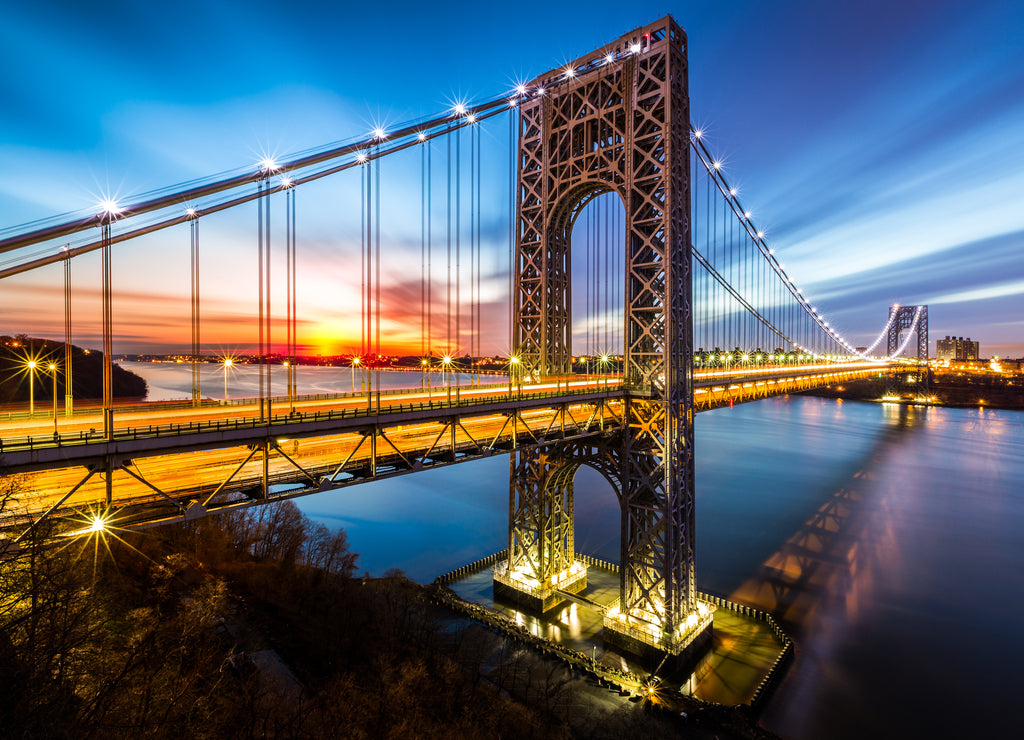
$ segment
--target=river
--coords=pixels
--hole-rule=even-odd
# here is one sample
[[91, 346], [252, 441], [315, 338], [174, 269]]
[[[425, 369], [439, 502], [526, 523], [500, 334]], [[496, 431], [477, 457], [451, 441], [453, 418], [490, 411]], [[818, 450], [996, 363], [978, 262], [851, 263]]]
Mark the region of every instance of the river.
[[[761, 716], [767, 727], [792, 740], [827, 738], [1018, 737], [1016, 702], [1023, 687], [1024, 641], [1019, 632], [1024, 596], [1024, 412], [977, 409], [912, 408], [793, 396], [765, 400], [696, 415], [697, 587], [774, 611], [797, 641], [796, 658]], [[361, 568], [375, 575], [399, 567], [421, 582], [506, 546], [509, 460], [503, 456], [298, 499], [301, 509], [312, 518], [345, 528]], [[583, 468], [576, 478], [576, 548], [609, 560], [619, 560], [619, 516], [615, 495], [599, 475]], [[190, 387], [189, 366], [121, 363], [146, 377], [162, 398]], [[351, 390], [348, 368], [300, 368], [300, 393]], [[418, 373], [382, 373], [387, 387], [420, 384]], [[209, 381], [213, 398], [221, 370], [212, 365]]]

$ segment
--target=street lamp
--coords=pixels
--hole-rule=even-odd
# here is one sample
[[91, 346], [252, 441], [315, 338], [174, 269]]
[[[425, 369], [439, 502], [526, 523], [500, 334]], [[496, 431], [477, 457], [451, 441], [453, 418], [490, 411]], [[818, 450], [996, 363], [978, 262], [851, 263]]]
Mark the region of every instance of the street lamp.
[[56, 438], [58, 433], [57, 430], [57, 396], [56, 391], [57, 365], [51, 362], [48, 367], [52, 377], [53, 407], [54, 438]]
[[447, 354], [442, 357], [443, 376], [442, 381], [447, 389], [447, 397], [449, 404], [451, 400], [450, 370], [453, 360], [452, 355]]
[[34, 360], [29, 360], [26, 364], [29, 373], [30, 387], [30, 416], [34, 414], [34, 374], [38, 363]]
[[[517, 380], [519, 374], [518, 372], [520, 363], [520, 359], [518, 356], [512, 355], [509, 360], [510, 370], [509, 387], [509, 391], [511, 395], [513, 382]], [[519, 387], [521, 391], [521, 385]]]
[[228, 370], [233, 364], [233, 360], [230, 358], [225, 358], [223, 361], [224, 391], [224, 399], [225, 405], [228, 401], [227, 378], [228, 374]]
[[351, 374], [352, 392], [355, 393], [355, 387], [354, 380], [356, 367], [360, 365], [360, 357], [353, 357], [351, 361]]

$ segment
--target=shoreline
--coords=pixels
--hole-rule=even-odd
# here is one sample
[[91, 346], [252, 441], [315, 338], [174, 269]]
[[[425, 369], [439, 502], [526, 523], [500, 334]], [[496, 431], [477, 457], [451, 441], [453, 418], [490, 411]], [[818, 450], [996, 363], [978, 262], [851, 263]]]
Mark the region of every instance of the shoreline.
[[877, 379], [865, 379], [800, 391], [797, 395], [874, 403], [897, 403], [902, 405], [943, 407], [961, 409], [974, 409], [981, 408], [999, 410], [1024, 411], [1024, 387], [1004, 384], [996, 385], [991, 382], [984, 385], [971, 383], [946, 383], [933, 381], [929, 389], [934, 400], [927, 401], [909, 397], [893, 400], [882, 400], [885, 393], [885, 382]]

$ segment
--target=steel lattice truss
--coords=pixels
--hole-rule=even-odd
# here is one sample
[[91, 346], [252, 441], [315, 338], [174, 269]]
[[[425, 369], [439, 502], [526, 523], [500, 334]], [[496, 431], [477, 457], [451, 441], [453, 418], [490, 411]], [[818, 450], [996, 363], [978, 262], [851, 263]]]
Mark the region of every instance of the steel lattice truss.
[[[673, 631], [694, 608], [693, 412], [689, 147], [689, 112], [685, 34], [669, 16], [572, 63], [573, 76], [557, 69], [531, 82], [530, 88], [543, 87], [543, 93], [521, 103], [514, 342], [527, 373], [539, 377], [567, 372], [571, 361], [570, 242], [574, 220], [591, 198], [610, 190], [622, 197], [626, 213], [625, 368], [627, 391], [627, 432], [622, 439], [623, 527], [622, 608]], [[520, 557], [540, 566], [549, 562], [538, 553], [526, 554], [535, 543], [572, 542], [559, 530], [564, 504], [556, 517], [543, 480], [549, 472], [541, 454], [523, 454], [513, 464], [511, 542], [517, 542], [510, 566]], [[543, 536], [519, 529], [526, 522], [557, 522], [556, 530]]]

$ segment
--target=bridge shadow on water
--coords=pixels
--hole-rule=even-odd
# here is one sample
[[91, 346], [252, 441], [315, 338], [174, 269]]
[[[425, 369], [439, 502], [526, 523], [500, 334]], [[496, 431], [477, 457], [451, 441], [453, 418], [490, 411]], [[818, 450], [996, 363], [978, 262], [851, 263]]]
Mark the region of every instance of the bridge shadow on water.
[[856, 575], [868, 565], [867, 560], [875, 561], [885, 549], [879, 538], [886, 536], [884, 531], [865, 535], [865, 515], [872, 510], [865, 500], [865, 484], [874, 479], [874, 470], [883, 457], [893, 449], [893, 443], [922, 421], [921, 410], [899, 405], [896, 417], [877, 439], [863, 462], [847, 481], [821, 504], [801, 527], [764, 561], [757, 571], [730, 594], [730, 599], [769, 611], [788, 628], [797, 631], [839, 605], [852, 612], [857, 609], [858, 594], [855, 587], [862, 585]]
[[[924, 421], [925, 409], [901, 405], [889, 408], [891, 419], [851, 474], [820, 505], [797, 530], [763, 561], [759, 568], [728, 595], [728, 599], [770, 612], [796, 641], [796, 664], [788, 670], [778, 690], [795, 694], [796, 705], [807, 689], [791, 685], [806, 663], [815, 663], [816, 670], [828, 671], [829, 651], [834, 649], [836, 632], [856, 617], [863, 604], [869, 603], [875, 576], [890, 557], [899, 557], [894, 531], [878, 513], [886, 507], [885, 501], [876, 501], [875, 472], [898, 445]], [[744, 663], [757, 660], [757, 652], [738, 648], [730, 652], [733, 660], [717, 663], [708, 660], [693, 693], [709, 699], [724, 692], [751, 667]], [[716, 628], [715, 645], [730, 638]], [[747, 638], [742, 634], [735, 638], [741, 641]]]

